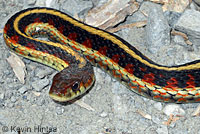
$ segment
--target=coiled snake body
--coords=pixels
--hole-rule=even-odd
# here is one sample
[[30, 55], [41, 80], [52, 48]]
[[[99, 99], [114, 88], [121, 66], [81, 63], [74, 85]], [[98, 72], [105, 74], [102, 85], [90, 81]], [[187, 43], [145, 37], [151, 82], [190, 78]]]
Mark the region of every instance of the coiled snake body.
[[[200, 61], [198, 60], [186, 64], [175, 66], [165, 66], [159, 65], [150, 60], [135, 48], [124, 40], [117, 36], [100, 29], [81, 23], [63, 12], [49, 8], [28, 8], [17, 13], [8, 20], [5, 26], [3, 35], [7, 45], [13, 51], [22, 56], [47, 65], [61, 71], [55, 75], [49, 94], [54, 100], [63, 102], [70, 100], [82, 94], [91, 87], [94, 81], [94, 73], [91, 64], [99, 67], [110, 74], [138, 94], [158, 101], [179, 103], [194, 102], [200, 102]], [[47, 35], [53, 42], [41, 40], [32, 37]]]

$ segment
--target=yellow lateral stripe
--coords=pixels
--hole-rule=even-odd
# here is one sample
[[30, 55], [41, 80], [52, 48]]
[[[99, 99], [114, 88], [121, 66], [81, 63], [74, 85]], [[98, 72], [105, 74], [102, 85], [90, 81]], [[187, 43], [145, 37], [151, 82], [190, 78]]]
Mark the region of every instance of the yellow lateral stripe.
[[[69, 66], [66, 62], [57, 57], [53, 55], [51, 55], [48, 53], [46, 53], [32, 49], [25, 47], [17, 43], [12, 43], [12, 40], [10, 39], [6, 39], [6, 43], [11, 49], [12, 50], [14, 46], [16, 49], [17, 54], [21, 55], [22, 56], [32, 60], [37, 61], [44, 64], [56, 69], [56, 70], [60, 71]], [[28, 56], [28, 54], [29, 53], [30, 55], [34, 56], [32, 57]], [[40, 55], [43, 59], [38, 58]], [[53, 65], [53, 63], [57, 63], [57, 65]], [[6, 36], [5, 34], [4, 36]], [[27, 53], [25, 52], [29, 52]], [[20, 52], [17, 52], [18, 51]], [[50, 61], [52, 62], [49, 62]]]
[[[79, 67], [82, 68], [84, 65], [85, 67], [86, 61], [83, 57], [82, 58], [79, 54], [79, 53], [74, 51], [71, 47], [65, 45], [59, 44], [61, 43], [50, 42], [42, 40], [39, 40], [34, 38], [28, 37], [31, 39], [45, 43], [49, 45], [55, 46], [60, 48], [70, 54], [76, 58], [76, 60], [80, 61]], [[62, 37], [63, 33], [62, 35], [58, 30], [47, 23], [33, 23], [29, 25], [28, 25], [25, 31], [25, 33], [31, 32], [35, 30], [32, 28], [34, 28], [38, 27], [36, 28], [47, 29], [45, 30], [49, 31], [47, 30], [52, 31], [48, 33], [52, 34], [52, 33], [56, 34], [56, 36], [65, 41], [67, 42], [65, 43], [69, 43], [65, 37], [66, 36]]]
[[[14, 22], [14, 27], [15, 29], [18, 33], [26, 38], [27, 38], [40, 42], [50, 45], [61, 48], [63, 50], [68, 51], [66, 52], [76, 57], [76, 60], [77, 58], [80, 62], [79, 66], [80, 68], [84, 66], [86, 63], [85, 59], [78, 54], [78, 53], [73, 50], [68, 46], [63, 45], [59, 43], [49, 42], [50, 41], [39, 40], [28, 36], [22, 33], [18, 28], [19, 17], [18, 19], [18, 16]], [[59, 58], [59, 60], [63, 60], [61, 59]], [[42, 24], [44, 24], [43, 22]]]
[[166, 70], [170, 71], [175, 70], [179, 71], [183, 70], [198, 69], [199, 69], [200, 65], [200, 63], [178, 67], [165, 67], [159, 66], [152, 64], [147, 61], [143, 59], [132, 50], [131, 50], [124, 44], [119, 40], [113, 36], [101, 30], [98, 30], [94, 28], [83, 24], [65, 15], [60, 12], [54, 10], [44, 9], [36, 9], [27, 11], [26, 12], [19, 15], [14, 22], [14, 27], [17, 32], [25, 37], [29, 38], [18, 29], [18, 24], [19, 20], [25, 16], [30, 14], [33, 13], [46, 13], [58, 16], [67, 21], [73, 24], [74, 25], [79, 27], [93, 34], [95, 34], [112, 41], [112, 42], [116, 44], [125, 51], [133, 57], [138, 60], [144, 64], [153, 68]]

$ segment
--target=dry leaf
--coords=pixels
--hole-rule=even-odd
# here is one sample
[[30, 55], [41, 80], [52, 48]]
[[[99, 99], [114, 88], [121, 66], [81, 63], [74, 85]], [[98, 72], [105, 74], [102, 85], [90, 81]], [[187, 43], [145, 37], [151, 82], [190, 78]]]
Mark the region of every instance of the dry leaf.
[[74, 103], [80, 106], [81, 107], [82, 107], [90, 111], [95, 111], [95, 109], [90, 106], [82, 101], [80, 100], [76, 100]]
[[105, 28], [111, 27], [123, 21], [127, 15], [131, 15], [133, 13], [138, 10], [139, 6], [140, 5], [132, 0], [122, 0], [124, 1], [118, 0], [109, 0], [108, 2], [103, 5], [99, 7], [96, 7], [89, 11], [89, 12], [85, 19], [85, 23], [89, 24], [90, 25], [98, 27], [102, 29], [107, 29]]
[[190, 42], [188, 36], [184, 33], [178, 31], [172, 30], [171, 33], [173, 35], [178, 35], [183, 37], [186, 44], [191, 45], [192, 45], [192, 44], [191, 40]]
[[172, 123], [175, 122], [181, 118], [177, 117], [174, 117], [173, 113], [172, 115], [171, 113], [170, 116], [168, 120], [169, 121], [163, 122], [163, 124], [168, 126]]
[[179, 12], [183, 12], [189, 4], [189, 0], [169, 0], [163, 5], [162, 9], [163, 7], [163, 11], [170, 11]]
[[183, 12], [191, 2], [190, 0], [149, 0], [152, 2], [164, 5], [162, 7], [163, 11], [170, 11], [179, 12]]
[[32, 91], [33, 94], [38, 97], [39, 96], [42, 94], [40, 92]]
[[25, 73], [26, 75], [25, 65], [24, 63], [16, 54], [12, 53], [11, 52], [11, 56], [7, 58], [8, 63], [9, 63], [13, 70], [16, 76], [23, 85], [25, 82]]
[[140, 110], [137, 110], [138, 113], [145, 118], [151, 120], [151, 118], [152, 120], [151, 115], [147, 114]]
[[129, 24], [121, 25], [117, 27], [113, 28], [107, 29], [107, 31], [113, 33], [125, 28], [130, 28], [135, 27], [139, 28], [145, 26], [147, 23], [146, 19], [145, 21], [142, 21]]
[[155, 3], [162, 4], [168, 3], [169, 0], [150, 0], [150, 1]]

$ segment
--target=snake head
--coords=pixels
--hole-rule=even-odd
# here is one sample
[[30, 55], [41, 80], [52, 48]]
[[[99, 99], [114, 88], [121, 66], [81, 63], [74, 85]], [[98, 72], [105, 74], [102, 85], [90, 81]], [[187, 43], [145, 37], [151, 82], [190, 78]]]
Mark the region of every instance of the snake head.
[[88, 66], [82, 68], [74, 67], [76, 66], [71, 66], [67, 68], [66, 68], [60, 72], [55, 75], [53, 79], [52, 85], [49, 92], [50, 97], [54, 100], [60, 102], [66, 102], [71, 100], [83, 94], [84, 93], [93, 85], [94, 81], [94, 73], [92, 67], [88, 67]]

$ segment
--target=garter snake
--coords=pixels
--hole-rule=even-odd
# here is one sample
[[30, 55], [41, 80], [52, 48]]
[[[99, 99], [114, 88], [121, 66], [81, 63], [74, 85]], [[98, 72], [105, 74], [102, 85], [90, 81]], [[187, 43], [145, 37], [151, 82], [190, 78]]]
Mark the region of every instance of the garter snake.
[[[29, 8], [21, 11], [12, 16], [7, 22], [5, 26], [3, 35], [6, 43], [9, 48], [18, 54], [29, 59], [45, 64], [60, 71], [59, 73], [54, 76], [53, 83], [49, 92], [50, 97], [57, 101], [68, 101], [82, 94], [94, 84], [94, 73], [91, 64], [99, 67], [124, 84], [133, 91], [141, 95], [158, 101], [179, 103], [196, 102], [200, 102], [200, 60], [195, 61], [181, 65], [173, 66], [168, 66], [160, 65], [150, 60], [134, 47], [119, 37], [113, 34], [97, 28], [90, 26], [79, 21], [60, 11], [49, 8], [39, 7], [41, 8]], [[35, 36], [44, 36], [42, 35], [50, 37], [53, 42], [36, 39]]]

